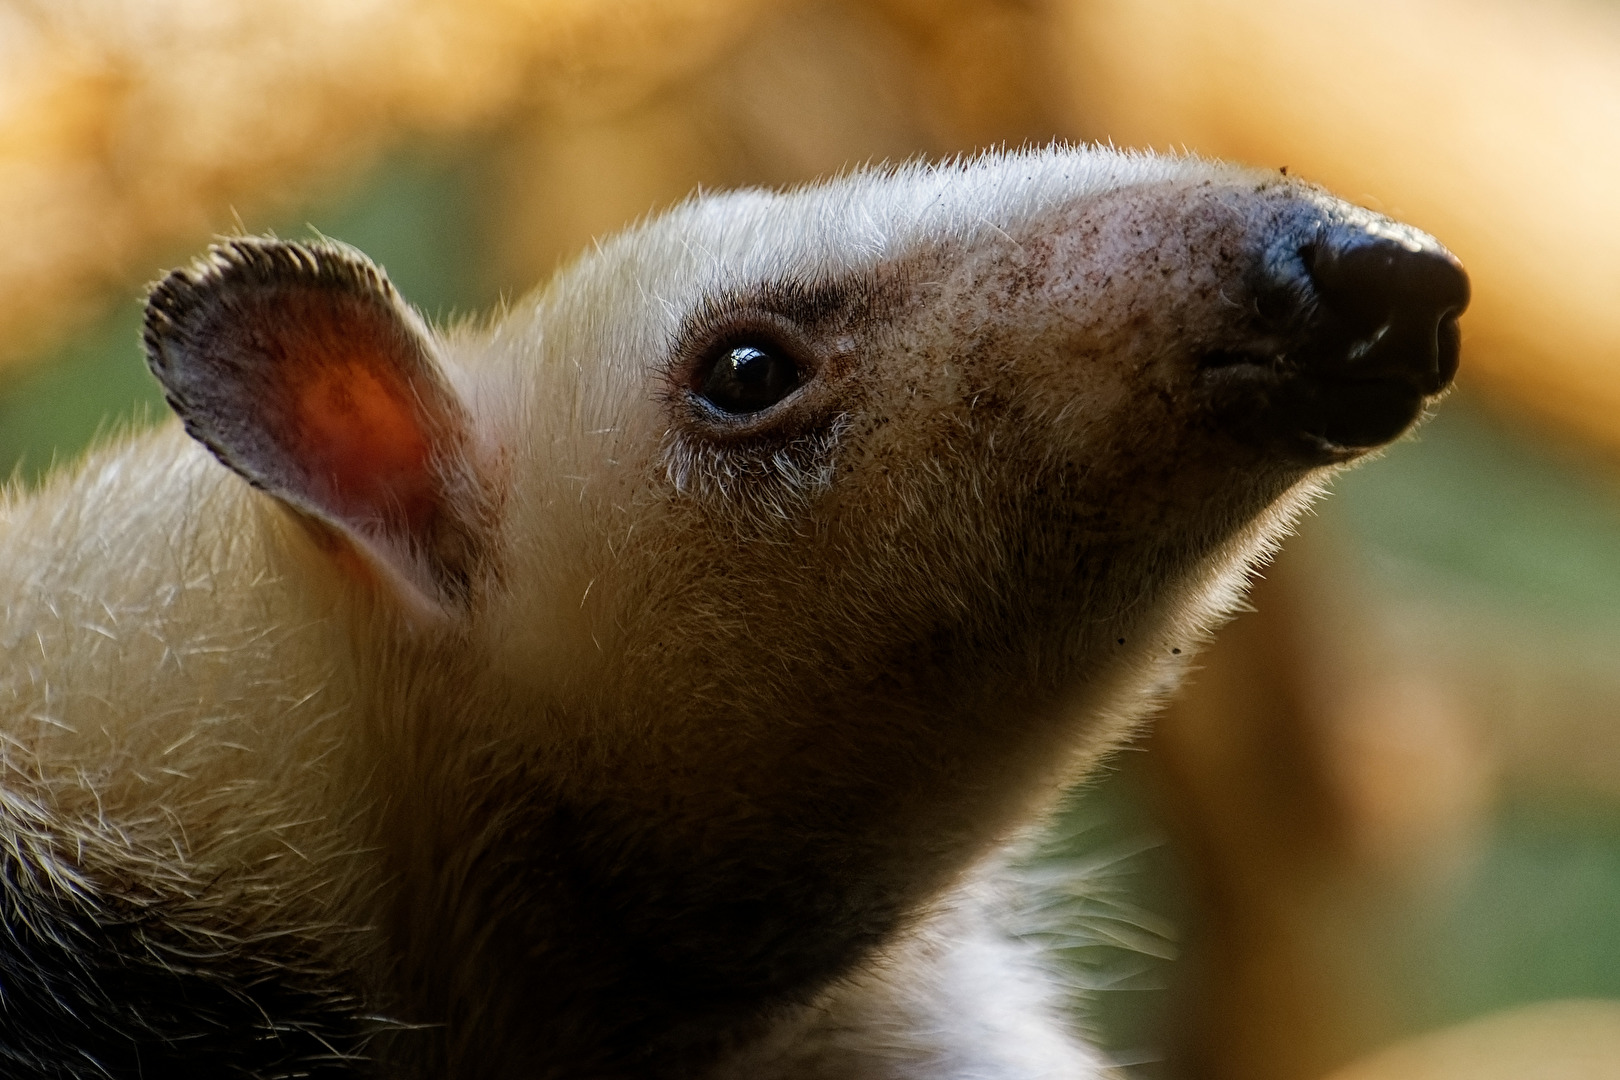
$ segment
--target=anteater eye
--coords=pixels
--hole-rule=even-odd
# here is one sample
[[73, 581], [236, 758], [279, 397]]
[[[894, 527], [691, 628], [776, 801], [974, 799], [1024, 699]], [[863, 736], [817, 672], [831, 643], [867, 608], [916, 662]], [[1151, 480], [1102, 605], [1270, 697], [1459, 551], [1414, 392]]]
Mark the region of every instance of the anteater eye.
[[763, 411], [786, 397], [801, 383], [799, 368], [789, 356], [775, 348], [743, 344], [733, 346], [722, 351], [697, 388], [698, 395], [719, 410], [732, 414], [744, 414]]

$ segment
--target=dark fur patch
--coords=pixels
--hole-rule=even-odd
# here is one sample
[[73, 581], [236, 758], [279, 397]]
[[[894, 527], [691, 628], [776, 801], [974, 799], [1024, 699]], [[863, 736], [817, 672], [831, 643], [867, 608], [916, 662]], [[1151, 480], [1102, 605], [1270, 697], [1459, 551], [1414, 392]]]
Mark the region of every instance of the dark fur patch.
[[293, 1080], [342, 1080], [365, 1074], [364, 1049], [371, 1033], [385, 1025], [367, 1016], [359, 998], [325, 962], [309, 934], [271, 926], [233, 927], [221, 905], [200, 897], [98, 888], [8, 821], [0, 858], [0, 1074], [12, 1080]]

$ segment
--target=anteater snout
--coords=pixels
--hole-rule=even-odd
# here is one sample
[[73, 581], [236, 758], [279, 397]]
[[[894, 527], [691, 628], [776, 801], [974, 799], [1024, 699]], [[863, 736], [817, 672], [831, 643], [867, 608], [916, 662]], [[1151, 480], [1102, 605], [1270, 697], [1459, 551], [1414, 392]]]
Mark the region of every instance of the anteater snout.
[[1418, 418], [1426, 400], [1449, 386], [1457, 371], [1460, 339], [1457, 320], [1469, 301], [1469, 281], [1459, 261], [1428, 235], [1368, 213], [1347, 208], [1325, 220], [1316, 213], [1282, 226], [1269, 240], [1250, 281], [1254, 322], [1250, 340], [1236, 349], [1214, 349], [1203, 358], [1203, 370], [1238, 435], [1315, 463], [1340, 460], [1393, 440]]

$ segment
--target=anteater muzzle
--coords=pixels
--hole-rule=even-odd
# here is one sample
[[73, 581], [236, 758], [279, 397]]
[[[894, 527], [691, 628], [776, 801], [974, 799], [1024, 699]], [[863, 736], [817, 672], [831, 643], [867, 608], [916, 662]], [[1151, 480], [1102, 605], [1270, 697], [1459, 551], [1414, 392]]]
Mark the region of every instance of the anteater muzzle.
[[1459, 352], [1458, 318], [1469, 302], [1469, 281], [1458, 260], [1429, 236], [1361, 210], [1282, 222], [1247, 284], [1254, 337], [1242, 348], [1210, 351], [1203, 359], [1205, 374], [1238, 435], [1312, 464], [1343, 460], [1395, 439], [1418, 418], [1426, 400], [1448, 388], [1456, 372]]

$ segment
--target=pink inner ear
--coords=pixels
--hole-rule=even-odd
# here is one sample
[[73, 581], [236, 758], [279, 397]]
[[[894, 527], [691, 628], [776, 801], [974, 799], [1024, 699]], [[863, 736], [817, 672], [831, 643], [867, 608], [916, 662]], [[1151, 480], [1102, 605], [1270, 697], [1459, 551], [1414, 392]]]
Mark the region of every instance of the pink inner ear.
[[297, 443], [291, 450], [316, 485], [326, 490], [327, 511], [356, 525], [369, 520], [415, 532], [428, 526], [438, 509], [439, 498], [432, 470], [431, 444], [418, 411], [411, 383], [394, 371], [381, 370], [357, 357], [312, 368], [311, 377], [295, 391]]

